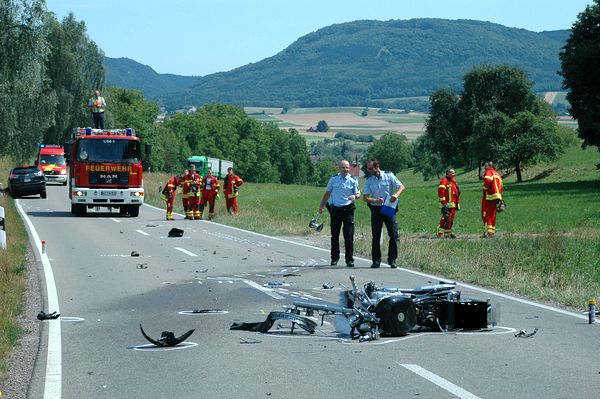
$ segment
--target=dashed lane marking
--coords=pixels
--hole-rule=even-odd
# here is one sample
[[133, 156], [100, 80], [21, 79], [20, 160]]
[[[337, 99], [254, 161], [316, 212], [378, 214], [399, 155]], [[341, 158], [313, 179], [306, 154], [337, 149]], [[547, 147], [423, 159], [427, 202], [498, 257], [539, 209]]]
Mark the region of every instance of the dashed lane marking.
[[462, 399], [480, 399], [479, 397], [454, 384], [447, 380], [429, 371], [418, 365], [414, 364], [401, 364], [399, 365], [409, 370], [423, 378], [431, 382], [447, 391], [456, 396]]
[[182, 248], [176, 247], [175, 248], [175, 249], [180, 251], [192, 257], [197, 257], [198, 255], [189, 251], [188, 251]]

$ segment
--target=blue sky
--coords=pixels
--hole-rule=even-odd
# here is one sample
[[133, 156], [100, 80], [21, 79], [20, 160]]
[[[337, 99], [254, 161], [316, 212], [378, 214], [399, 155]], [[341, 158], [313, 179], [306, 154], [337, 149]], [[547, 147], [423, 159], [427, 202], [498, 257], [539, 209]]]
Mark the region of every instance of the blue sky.
[[593, 0], [353, 0], [307, 0], [297, 1], [273, 0], [102, 0], [97, 2], [77, 0], [46, 0], [47, 6], [60, 20], [70, 12], [74, 13], [76, 20], [85, 21], [89, 37], [98, 44], [108, 57], [128, 57], [151, 67], [157, 72], [191, 76], [226, 71], [273, 56], [302, 36], [332, 24], [365, 19], [380, 20], [401, 20], [417, 18], [469, 19], [487, 21], [537, 32], [547, 30], [569, 29], [586, 6], [593, 4]]

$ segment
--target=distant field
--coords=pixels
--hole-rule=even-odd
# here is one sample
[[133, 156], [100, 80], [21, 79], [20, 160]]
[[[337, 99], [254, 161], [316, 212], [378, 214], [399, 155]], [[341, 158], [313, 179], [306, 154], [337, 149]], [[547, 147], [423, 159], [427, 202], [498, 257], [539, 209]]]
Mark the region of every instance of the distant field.
[[[393, 113], [402, 111], [390, 109], [390, 113], [378, 113], [376, 109], [368, 109], [368, 116], [361, 116], [365, 107], [344, 107], [334, 108], [330, 107], [314, 108], [296, 108], [288, 110], [286, 114], [281, 114], [281, 108], [271, 108], [247, 107], [245, 109], [249, 116], [257, 120], [276, 123], [280, 128], [295, 128], [310, 141], [314, 141], [320, 138], [333, 138], [337, 132], [359, 135], [367, 135], [380, 136], [389, 132], [404, 134], [410, 141], [415, 140], [424, 132], [425, 122], [427, 115], [422, 113], [411, 113], [407, 114]], [[329, 126], [330, 131], [319, 135], [308, 131], [311, 127], [315, 128], [320, 120], [325, 120]]]

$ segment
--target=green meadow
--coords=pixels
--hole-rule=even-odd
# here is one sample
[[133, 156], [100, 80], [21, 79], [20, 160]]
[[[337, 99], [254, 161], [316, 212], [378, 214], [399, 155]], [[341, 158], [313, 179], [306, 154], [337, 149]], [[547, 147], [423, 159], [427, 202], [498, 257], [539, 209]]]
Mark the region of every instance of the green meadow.
[[[480, 214], [482, 184], [478, 179], [477, 171], [456, 171], [461, 191], [461, 209], [456, 216], [454, 229], [458, 239], [436, 239], [435, 234], [440, 216], [437, 197], [438, 180], [423, 181], [422, 177], [409, 170], [398, 173], [399, 178], [407, 188], [400, 198], [398, 218], [400, 237], [399, 266], [433, 274], [444, 278], [476, 284], [568, 307], [583, 309], [589, 297], [600, 297], [600, 190], [600, 171], [594, 165], [600, 161], [599, 151], [591, 147], [585, 150], [575, 146], [570, 148], [558, 162], [532, 167], [524, 171], [524, 182], [517, 185], [515, 175], [505, 175], [505, 198], [509, 209], [498, 215], [496, 239], [480, 239], [483, 229]], [[318, 242], [327, 242], [329, 221], [323, 217], [326, 227], [320, 234], [308, 228], [308, 222], [316, 213], [324, 188], [305, 186], [247, 183], [241, 188], [239, 200], [242, 215], [232, 218], [225, 214], [224, 199], [217, 203], [217, 222], [257, 232], [279, 236], [316, 236]], [[370, 226], [368, 209], [361, 200], [357, 202], [355, 245], [358, 256], [370, 258]], [[147, 202], [162, 206], [158, 196], [159, 180], [165, 181], [168, 176], [146, 175]], [[175, 210], [182, 213], [181, 203], [178, 199]]]

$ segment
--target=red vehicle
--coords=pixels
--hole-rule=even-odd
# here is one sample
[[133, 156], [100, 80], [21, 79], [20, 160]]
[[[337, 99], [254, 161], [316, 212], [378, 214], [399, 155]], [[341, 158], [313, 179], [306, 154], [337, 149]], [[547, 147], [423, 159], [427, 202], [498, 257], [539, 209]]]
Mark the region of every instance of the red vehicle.
[[68, 182], [68, 177], [65, 153], [63, 146], [59, 145], [40, 144], [38, 156], [36, 162], [38, 169], [42, 171], [46, 178], [47, 183], [53, 181], [61, 183], [65, 186]]
[[100, 207], [117, 208], [122, 215], [128, 214], [132, 217], [137, 217], [144, 200], [141, 153], [141, 141], [132, 128], [110, 130], [106, 129], [76, 128], [68, 148], [68, 155], [70, 172], [69, 191], [69, 196], [71, 200], [71, 212], [78, 216], [84, 216], [88, 208]]

